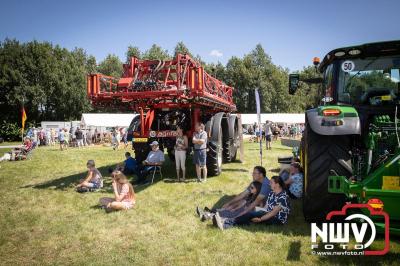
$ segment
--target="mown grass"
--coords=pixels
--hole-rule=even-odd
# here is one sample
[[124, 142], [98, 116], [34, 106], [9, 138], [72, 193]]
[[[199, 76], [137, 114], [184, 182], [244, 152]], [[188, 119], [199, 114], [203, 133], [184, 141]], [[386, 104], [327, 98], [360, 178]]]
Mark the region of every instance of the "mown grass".
[[[98, 199], [104, 196], [111, 196], [110, 181], [106, 169], [122, 161], [124, 150], [114, 151], [108, 147], [92, 147], [79, 150], [71, 149], [61, 152], [56, 147], [38, 148], [33, 155], [32, 160], [1, 163], [0, 174], [0, 191], [1, 195], [0, 214], [0, 256], [2, 265], [42, 265], [57, 264], [80, 265], [85, 264], [108, 265], [114, 264], [153, 265], [270, 265], [359, 264], [398, 265], [400, 257], [400, 241], [396, 239], [392, 240], [390, 253], [383, 257], [320, 257], [310, 253], [310, 226], [304, 222], [301, 212], [301, 205], [299, 201], [292, 202], [293, 211], [287, 226], [282, 227], [257, 225], [232, 229], [222, 232], [208, 223], [201, 223], [195, 213], [195, 205], [210, 206], [221, 204], [229, 197], [241, 191], [251, 180], [251, 173], [253, 166], [259, 163], [258, 145], [251, 143], [245, 143], [245, 162], [225, 164], [221, 175], [201, 184], [195, 182], [181, 183], [174, 182], [174, 166], [168, 160], [163, 170], [165, 180], [156, 182], [152, 185], [134, 187], [137, 194], [137, 205], [133, 210], [107, 214], [97, 207]], [[95, 193], [79, 194], [74, 191], [74, 184], [85, 175], [85, 164], [88, 159], [93, 159], [106, 178], [105, 189]], [[278, 155], [290, 155], [291, 149], [274, 142], [272, 151], [264, 151], [264, 163], [270, 176], [276, 173]], [[374, 244], [374, 248], [379, 249], [384, 245], [381, 239]], [[189, 175], [194, 176], [193, 168], [189, 159]]]

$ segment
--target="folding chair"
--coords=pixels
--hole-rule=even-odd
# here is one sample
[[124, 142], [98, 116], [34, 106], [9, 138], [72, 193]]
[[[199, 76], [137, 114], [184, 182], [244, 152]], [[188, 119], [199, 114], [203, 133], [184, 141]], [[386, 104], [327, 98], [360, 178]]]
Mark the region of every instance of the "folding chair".
[[162, 166], [154, 166], [154, 167], [150, 172], [151, 175], [152, 173], [152, 179], [151, 184], [153, 184], [154, 180], [154, 178], [157, 172], [160, 176], [162, 180], [163, 179], [162, 172]]
[[33, 142], [31, 149], [27, 151], [26, 155], [26, 159], [27, 159], [31, 160], [32, 158], [33, 151], [35, 150], [37, 146], [37, 142]]

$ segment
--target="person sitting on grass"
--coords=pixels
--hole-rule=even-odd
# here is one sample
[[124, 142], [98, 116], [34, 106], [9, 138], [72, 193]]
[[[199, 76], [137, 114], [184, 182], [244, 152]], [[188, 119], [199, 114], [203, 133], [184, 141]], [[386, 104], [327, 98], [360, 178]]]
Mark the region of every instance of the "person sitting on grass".
[[287, 192], [290, 198], [295, 199], [301, 198], [302, 197], [303, 185], [303, 176], [300, 164], [297, 162], [293, 162], [295, 163], [291, 163], [290, 171], [290, 175], [288, 179], [284, 182], [287, 188]]
[[138, 183], [144, 183], [144, 182], [150, 171], [154, 170], [155, 166], [160, 166], [164, 163], [165, 159], [164, 154], [159, 148], [159, 144], [157, 141], [153, 141], [150, 145], [151, 146], [151, 150], [148, 155], [145, 161], [142, 162], [143, 165], [140, 168], [138, 172]]
[[[262, 184], [260, 191], [255, 199], [248, 204], [236, 211], [227, 211], [227, 209], [232, 209], [232, 206], [236, 206], [240, 202], [246, 199], [251, 193], [251, 189], [252, 183], [242, 192], [234, 197], [233, 199], [226, 203], [222, 206], [221, 210], [225, 210], [221, 213], [221, 217], [236, 217], [242, 215], [255, 209], [255, 207], [263, 205], [267, 196], [268, 196], [271, 191], [270, 181], [266, 176], [266, 169], [261, 166], [255, 166], [252, 173], [253, 181], [256, 181]], [[219, 210], [211, 210], [206, 207], [204, 210], [197, 207], [196, 211], [202, 221], [214, 217], [213, 213], [217, 213]]]
[[248, 206], [253, 202], [255, 201], [261, 191], [262, 183], [261, 183], [257, 181], [254, 181], [250, 184], [249, 189], [250, 193], [243, 199], [238, 201], [236, 201], [228, 205], [224, 208], [218, 209], [215, 211], [204, 211], [204, 213], [200, 215], [201, 222], [213, 218], [216, 212], [218, 212], [221, 217], [228, 218], [234, 218], [239, 214]]
[[126, 210], [130, 209], [134, 206], [136, 202], [136, 198], [134, 190], [132, 186], [128, 181], [127, 177], [120, 171], [114, 171], [112, 174], [112, 183], [114, 198], [107, 197], [100, 199], [100, 205], [108, 211], [117, 210]]
[[92, 191], [101, 188], [103, 183], [102, 178], [102, 176], [98, 169], [95, 167], [95, 163], [94, 160], [88, 160], [87, 164], [88, 172], [86, 178], [81, 180], [80, 182], [76, 187], [78, 192], [83, 192]]
[[136, 174], [137, 174], [137, 161], [133, 158], [132, 158], [130, 153], [128, 152], [126, 152], [125, 155], [126, 160], [125, 160], [123, 165], [122, 167], [122, 171], [125, 175]]
[[239, 225], [247, 225], [251, 223], [262, 223], [268, 225], [283, 225], [287, 223], [288, 217], [290, 210], [289, 198], [285, 190], [285, 185], [282, 179], [278, 176], [273, 176], [270, 181], [272, 190], [268, 196], [266, 203], [264, 208], [260, 208], [235, 218], [222, 218], [217, 212], [214, 218], [217, 225], [221, 230], [227, 229]]

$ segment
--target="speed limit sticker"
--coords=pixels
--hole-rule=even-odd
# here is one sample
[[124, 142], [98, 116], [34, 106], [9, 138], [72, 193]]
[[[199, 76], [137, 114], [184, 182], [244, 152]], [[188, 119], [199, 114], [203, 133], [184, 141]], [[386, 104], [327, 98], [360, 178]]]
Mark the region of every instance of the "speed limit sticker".
[[355, 66], [354, 62], [349, 60], [345, 61], [344, 61], [341, 66], [342, 70], [345, 72], [350, 72], [354, 70]]

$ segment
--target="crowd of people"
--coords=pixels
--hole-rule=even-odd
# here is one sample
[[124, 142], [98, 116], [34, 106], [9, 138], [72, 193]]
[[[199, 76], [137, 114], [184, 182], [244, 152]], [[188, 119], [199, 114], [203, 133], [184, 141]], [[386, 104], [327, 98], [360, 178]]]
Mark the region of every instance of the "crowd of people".
[[297, 159], [293, 159], [289, 170], [284, 170], [279, 175], [273, 176], [269, 180], [266, 175], [266, 169], [260, 165], [253, 168], [253, 180], [244, 190], [222, 206], [222, 208], [217, 209], [203, 208], [197, 207], [196, 211], [202, 221], [212, 220], [214, 225], [223, 230], [236, 226], [254, 224], [259, 223], [267, 225], [286, 225], [291, 209], [290, 200], [295, 200], [302, 197], [303, 183], [302, 170]]
[[[159, 144], [156, 140], [149, 144], [150, 150], [146, 158], [143, 162], [139, 163], [133, 158], [129, 152], [125, 152], [125, 160], [122, 165], [118, 165], [116, 169], [127, 175], [136, 175], [137, 179], [136, 184], [141, 184], [149, 182], [146, 178], [154, 171], [161, 168], [165, 160], [164, 152], [159, 148]], [[194, 146], [193, 153], [193, 162], [196, 168], [197, 182], [207, 182], [207, 170], [206, 166], [207, 156], [207, 141], [208, 137], [206, 132], [204, 130], [205, 125], [199, 122], [196, 126], [196, 130], [193, 135], [192, 142]], [[188, 137], [182, 129], [178, 127], [176, 131], [176, 140], [174, 148], [176, 171], [176, 177], [179, 182], [186, 182], [186, 156], [189, 150], [189, 142]]]
[[264, 124], [262, 124], [260, 128], [256, 122], [252, 125], [248, 125], [246, 129], [245, 127], [245, 131], [252, 136], [250, 139], [252, 141], [259, 142], [261, 139], [266, 142], [267, 149], [271, 149], [271, 141], [276, 141], [280, 137], [284, 137], [295, 138], [299, 137], [303, 134], [304, 130], [304, 124], [294, 124], [290, 125], [286, 124], [281, 124], [273, 123], [272, 121], [266, 120]]
[[61, 150], [67, 149], [69, 147], [75, 147], [80, 148], [94, 144], [111, 143], [114, 150], [118, 149], [122, 144], [126, 149], [128, 145], [127, 136], [127, 129], [122, 127], [116, 127], [109, 131], [101, 132], [96, 129], [83, 129], [79, 127], [71, 127], [69, 128], [31, 128], [28, 130], [26, 136], [39, 145], [37, 146], [52, 146], [59, 145]]
[[[282, 225], [287, 223], [291, 208], [290, 201], [301, 198], [303, 191], [303, 173], [298, 159], [294, 157], [289, 168], [281, 171], [278, 175], [267, 178], [265, 168], [261, 166], [254, 167], [252, 175], [253, 180], [244, 190], [218, 209], [202, 208], [197, 207], [196, 211], [202, 221], [212, 220], [214, 224], [222, 230], [237, 226], [255, 223]], [[117, 210], [128, 210], [136, 205], [136, 196], [133, 187], [126, 175], [137, 175], [137, 184], [147, 182], [148, 174], [162, 166], [165, 160], [164, 153], [160, 150], [158, 141], [153, 141], [150, 145], [150, 151], [143, 163], [138, 163], [129, 152], [125, 152], [125, 160], [114, 169], [110, 169], [112, 180], [113, 197], [100, 198], [99, 203], [107, 212]], [[30, 130], [30, 136], [25, 138], [23, 147], [13, 149], [8, 156], [16, 158], [38, 143], [53, 144], [56, 138], [60, 144], [61, 149], [68, 147], [71, 140], [71, 136], [68, 130], [60, 129], [57, 135], [55, 130], [41, 131]], [[207, 134], [204, 130], [204, 124], [197, 123], [192, 139], [193, 147], [193, 161], [195, 165], [198, 182], [205, 182], [207, 178], [207, 170], [206, 166], [207, 156]], [[189, 147], [188, 137], [182, 129], [178, 128], [176, 134], [175, 152], [176, 174], [178, 181], [185, 181], [186, 175], [186, 157]], [[79, 181], [75, 189], [79, 192], [91, 192], [103, 187], [103, 179], [102, 175], [95, 165], [94, 160], [89, 160], [86, 165], [88, 170], [86, 177]], [[79, 149], [88, 144], [88, 137], [82, 129], [76, 127], [74, 141]], [[113, 149], [117, 149], [123, 139], [124, 132], [115, 128], [111, 133]], [[274, 131], [273, 123], [266, 121], [265, 136], [267, 143]]]

